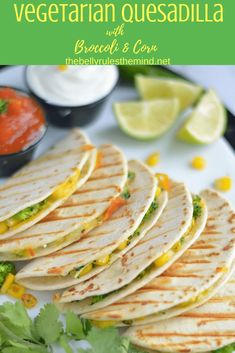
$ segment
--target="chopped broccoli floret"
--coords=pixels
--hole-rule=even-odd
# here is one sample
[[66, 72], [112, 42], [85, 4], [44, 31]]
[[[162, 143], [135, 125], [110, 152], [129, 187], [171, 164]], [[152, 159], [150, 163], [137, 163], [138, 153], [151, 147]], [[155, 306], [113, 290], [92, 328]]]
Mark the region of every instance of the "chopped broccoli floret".
[[153, 212], [158, 209], [158, 204], [156, 200], [156, 198], [152, 203], [144, 217], [142, 222], [145, 221], [150, 218]]
[[91, 301], [91, 305], [95, 305], [94, 304], [99, 302], [106, 298], [108, 294], [103, 294], [105, 295], [97, 295], [92, 297]]
[[12, 218], [13, 219], [19, 221], [24, 221], [38, 213], [43, 207], [45, 205], [46, 201], [45, 199], [44, 201], [43, 201], [32, 206], [28, 207], [14, 215]]
[[15, 265], [13, 263], [7, 262], [0, 262], [0, 287], [2, 286], [6, 278], [9, 273], [15, 274], [16, 272]]
[[202, 212], [202, 207], [201, 200], [200, 196], [196, 195], [194, 196], [193, 197], [193, 217], [196, 219], [201, 216]]
[[133, 181], [134, 180], [136, 175], [135, 172], [133, 172], [129, 171], [128, 174], [128, 179], [129, 181]]
[[128, 189], [123, 189], [125, 190], [121, 193], [121, 197], [127, 200], [128, 199], [129, 199], [131, 195], [130, 194], [130, 193]]
[[[111, 292], [101, 295], [98, 295], [91, 297], [91, 305], [95, 305], [94, 304], [101, 301], [112, 294], [116, 293], [120, 290], [118, 289], [116, 290], [115, 290]], [[122, 287], [124, 288], [127, 286]]]

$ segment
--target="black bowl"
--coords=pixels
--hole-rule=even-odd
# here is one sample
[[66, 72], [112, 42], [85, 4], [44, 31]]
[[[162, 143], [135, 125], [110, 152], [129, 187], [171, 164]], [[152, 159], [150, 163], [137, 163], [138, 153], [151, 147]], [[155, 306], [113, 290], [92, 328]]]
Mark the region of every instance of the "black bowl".
[[[33, 144], [31, 145], [26, 149], [15, 153], [9, 154], [0, 154], [0, 177], [5, 177], [9, 176], [15, 172], [20, 168], [27, 163], [31, 161], [38, 146], [44, 137], [47, 131], [46, 116], [45, 117], [45, 127], [43, 132], [39, 139]], [[9, 86], [0, 86], [0, 88], [8, 87], [20, 92], [30, 97], [35, 100], [38, 105], [43, 109], [38, 101], [24, 90], [15, 87]]]
[[25, 78], [26, 84], [28, 89], [31, 93], [41, 104], [44, 108], [47, 116], [48, 122], [58, 127], [64, 128], [81, 127], [88, 125], [94, 121], [98, 116], [99, 111], [101, 110], [108, 97], [109, 97], [116, 87], [119, 81], [117, 78], [117, 81], [110, 92], [106, 96], [99, 100], [89, 104], [80, 106], [59, 106], [55, 104], [49, 103], [39, 96], [34, 92], [32, 87], [28, 84], [26, 70], [25, 72]]

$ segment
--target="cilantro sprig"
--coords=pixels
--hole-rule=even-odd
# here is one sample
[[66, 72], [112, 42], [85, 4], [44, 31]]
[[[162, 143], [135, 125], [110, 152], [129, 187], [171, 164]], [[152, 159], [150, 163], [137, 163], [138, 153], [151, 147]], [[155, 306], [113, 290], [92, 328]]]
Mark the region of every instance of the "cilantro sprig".
[[[12, 303], [8, 302], [0, 306], [0, 351], [3, 353], [54, 353], [53, 346], [56, 345], [61, 347], [66, 353], [144, 353], [131, 345], [126, 337], [120, 336], [118, 330], [114, 328], [101, 329], [93, 326], [89, 320], [80, 319], [77, 315], [72, 312], [68, 312], [65, 316], [65, 321], [61, 316], [58, 310], [54, 304], [48, 304], [43, 307], [37, 317], [33, 321], [29, 316], [21, 302]], [[73, 341], [86, 340], [87, 348], [76, 348], [75, 351]]]

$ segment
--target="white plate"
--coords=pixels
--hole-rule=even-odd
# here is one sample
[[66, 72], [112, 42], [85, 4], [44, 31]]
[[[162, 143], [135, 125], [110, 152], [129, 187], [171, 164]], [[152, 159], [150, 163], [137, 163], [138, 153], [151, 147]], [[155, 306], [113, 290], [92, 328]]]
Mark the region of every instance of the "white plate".
[[[126, 154], [128, 158], [136, 158], [143, 160], [151, 153], [155, 151], [159, 151], [161, 156], [161, 160], [159, 164], [154, 170], [167, 173], [176, 180], [184, 180], [193, 192], [198, 192], [204, 188], [211, 187], [215, 178], [227, 175], [233, 178], [234, 185], [233, 189], [224, 195], [235, 205], [235, 154], [225, 139], [221, 138], [217, 143], [209, 146], [193, 146], [182, 143], [175, 139], [175, 134], [183, 118], [180, 118], [175, 127], [168, 133], [159, 140], [150, 142], [142, 142], [136, 141], [123, 134], [117, 126], [112, 110], [112, 102], [117, 101], [123, 101], [137, 98], [137, 93], [133, 88], [127, 87], [118, 87], [108, 101], [106, 105], [98, 117], [97, 121], [84, 129], [88, 134], [94, 144], [108, 143], [109, 142], [116, 144], [122, 148]], [[0, 74], [0, 85], [7, 84], [21, 88], [25, 88], [23, 72], [24, 67], [14, 67], [3, 70]], [[43, 145], [39, 148], [38, 153], [42, 153], [45, 150], [57, 140], [63, 137], [67, 132], [67, 130], [50, 127]], [[189, 164], [192, 158], [197, 155], [205, 157], [207, 164], [207, 168], [201, 172], [191, 169]], [[29, 313], [33, 316], [37, 313], [40, 306], [50, 301], [52, 297], [52, 293], [41, 293], [37, 292], [36, 295], [41, 305]], [[0, 300], [0, 304], [10, 299], [1, 295]]]

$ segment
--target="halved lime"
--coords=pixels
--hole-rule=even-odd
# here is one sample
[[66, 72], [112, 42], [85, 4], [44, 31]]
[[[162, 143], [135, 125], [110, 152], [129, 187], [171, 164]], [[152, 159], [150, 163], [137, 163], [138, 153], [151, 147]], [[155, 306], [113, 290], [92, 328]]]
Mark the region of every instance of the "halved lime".
[[182, 111], [187, 108], [193, 105], [199, 98], [202, 92], [202, 87], [192, 84], [186, 81], [180, 79], [162, 78], [151, 77], [147, 77], [143, 75], [136, 75], [135, 79], [135, 83], [140, 95], [143, 99], [148, 100], [162, 98], [178, 98], [180, 103], [180, 110]]
[[127, 102], [114, 104], [114, 111], [120, 127], [128, 135], [140, 140], [147, 140], [151, 139], [156, 138], [165, 133], [172, 125], [176, 119], [179, 113], [179, 103], [178, 99], [175, 98], [171, 99], [161, 99], [149, 101]]
[[227, 120], [227, 116], [224, 107], [216, 94], [213, 90], [210, 90], [204, 94], [197, 106], [184, 124], [179, 131], [177, 135], [179, 139], [189, 143], [202, 144], [209, 144], [217, 140], [221, 136], [222, 136], [226, 129]]

